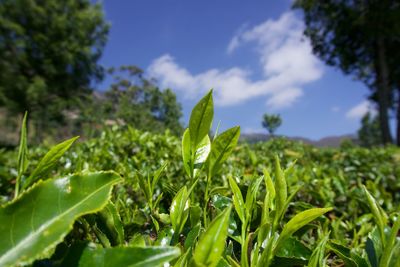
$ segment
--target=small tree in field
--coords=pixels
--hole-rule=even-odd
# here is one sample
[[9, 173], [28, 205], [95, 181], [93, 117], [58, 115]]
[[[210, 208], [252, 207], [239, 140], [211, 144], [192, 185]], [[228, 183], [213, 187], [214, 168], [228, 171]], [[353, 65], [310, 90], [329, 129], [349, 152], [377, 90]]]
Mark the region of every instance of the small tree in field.
[[263, 117], [262, 125], [265, 129], [266, 128], [270, 135], [274, 136], [274, 133], [278, 127], [282, 124], [282, 120], [279, 114], [264, 114]]

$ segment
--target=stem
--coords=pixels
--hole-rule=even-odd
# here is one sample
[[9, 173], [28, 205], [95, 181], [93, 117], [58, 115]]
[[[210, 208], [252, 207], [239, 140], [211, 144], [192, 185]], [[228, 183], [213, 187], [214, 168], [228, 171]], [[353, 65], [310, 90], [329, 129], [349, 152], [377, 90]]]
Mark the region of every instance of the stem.
[[14, 199], [18, 197], [19, 193], [20, 183], [21, 177], [18, 175], [16, 179], [15, 191], [14, 198]]

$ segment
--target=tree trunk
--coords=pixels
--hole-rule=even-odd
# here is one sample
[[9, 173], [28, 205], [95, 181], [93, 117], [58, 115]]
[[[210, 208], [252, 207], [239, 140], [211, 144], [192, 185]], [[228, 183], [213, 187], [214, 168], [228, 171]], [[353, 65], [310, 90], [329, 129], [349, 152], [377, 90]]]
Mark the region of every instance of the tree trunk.
[[383, 37], [378, 37], [377, 41], [376, 46], [375, 68], [377, 76], [377, 92], [379, 111], [379, 119], [382, 136], [382, 140], [383, 144], [393, 143], [389, 125], [389, 120], [388, 111], [390, 103], [390, 92], [389, 75], [386, 57], [385, 45]]

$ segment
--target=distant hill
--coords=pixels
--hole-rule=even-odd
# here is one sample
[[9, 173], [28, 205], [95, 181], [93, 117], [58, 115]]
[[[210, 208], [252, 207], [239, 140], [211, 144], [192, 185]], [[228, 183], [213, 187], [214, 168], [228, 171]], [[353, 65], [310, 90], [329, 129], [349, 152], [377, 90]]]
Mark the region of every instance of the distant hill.
[[[280, 136], [280, 137], [284, 137], [290, 140], [300, 141], [304, 143], [312, 145], [318, 147], [339, 147], [342, 141], [346, 140], [350, 140], [354, 142], [357, 142], [357, 138], [356, 136], [351, 134], [335, 136], [330, 136], [322, 138], [318, 140], [314, 140], [302, 137], [300, 137]], [[268, 139], [272, 138], [269, 135], [260, 133], [255, 133], [247, 134], [245, 133], [241, 135], [241, 140], [246, 142], [253, 143], [270, 140]]]

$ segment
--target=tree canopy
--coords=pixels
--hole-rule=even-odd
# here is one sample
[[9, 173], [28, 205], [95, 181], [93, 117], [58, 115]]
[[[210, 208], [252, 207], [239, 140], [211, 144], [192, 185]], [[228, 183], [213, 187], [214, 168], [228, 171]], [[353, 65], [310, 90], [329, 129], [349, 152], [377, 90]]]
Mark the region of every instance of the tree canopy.
[[303, 10], [306, 28], [304, 33], [310, 40], [315, 54], [328, 64], [340, 68], [344, 73], [349, 74], [364, 82], [371, 90], [370, 99], [377, 103], [379, 114], [379, 123], [383, 143], [391, 143], [392, 139], [389, 126], [389, 109], [393, 107], [393, 91], [396, 82], [394, 73], [399, 69], [392, 58], [398, 58], [399, 54], [397, 47], [400, 39], [400, 5], [398, 1], [386, 0], [371, 0], [367, 1], [349, 0], [329, 0], [325, 1], [309, 0], [296, 0], [293, 7]]
[[157, 132], [161, 132], [168, 129], [175, 134], [181, 134], [183, 129], [180, 120], [182, 113], [181, 105], [177, 101], [176, 96], [171, 89], [160, 90], [154, 81], [144, 78], [142, 70], [135, 66], [122, 66], [118, 68], [111, 68], [106, 72], [110, 77], [106, 78], [112, 81], [109, 88], [103, 92], [97, 91], [93, 92], [90, 98], [82, 100], [80, 109], [81, 115], [77, 122], [81, 125], [89, 125], [92, 129], [94, 125], [109, 124], [130, 125], [135, 128], [148, 131]]
[[279, 114], [264, 114], [263, 117], [262, 126], [268, 131], [270, 135], [274, 135], [274, 134], [277, 129], [282, 124], [282, 120]]
[[93, 82], [100, 80], [103, 74], [102, 68], [98, 63], [107, 39], [109, 25], [105, 20], [101, 4], [94, 4], [89, 0], [68, 0], [64, 1], [54, 0], [1, 0], [0, 5], [0, 105], [5, 107], [12, 113], [22, 113], [28, 110], [30, 117], [39, 122], [37, 126], [41, 129], [51, 121], [61, 122], [63, 117], [62, 111], [69, 107], [77, 98], [89, 93]]

